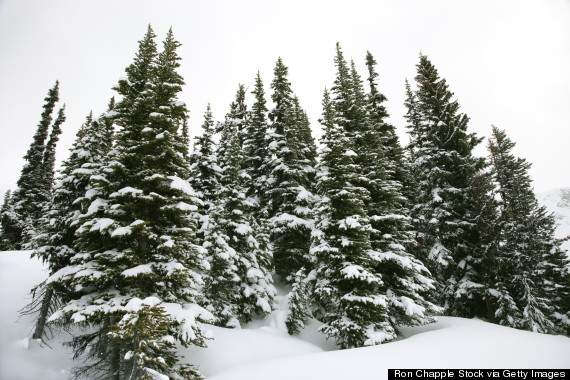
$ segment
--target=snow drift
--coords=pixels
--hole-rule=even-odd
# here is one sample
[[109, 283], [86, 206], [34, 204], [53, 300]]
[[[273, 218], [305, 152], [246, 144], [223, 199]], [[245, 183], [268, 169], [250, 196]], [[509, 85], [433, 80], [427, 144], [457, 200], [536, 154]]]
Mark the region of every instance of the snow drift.
[[[207, 349], [192, 347], [181, 351], [187, 361], [197, 365], [208, 380], [240, 380], [244, 379], [303, 380], [387, 379], [387, 368], [566, 368], [570, 366], [570, 341], [569, 337], [543, 335], [490, 324], [482, 321], [440, 316], [439, 322], [427, 326], [401, 329], [402, 338], [394, 342], [378, 346], [347, 350], [337, 350], [334, 344], [317, 331], [318, 324], [312, 321], [298, 337], [289, 336], [284, 325], [285, 290], [281, 289], [277, 300], [281, 307], [266, 318], [235, 330], [211, 327], [214, 337]], [[0, 314], [0, 380], [69, 379], [73, 365], [72, 353], [60, 344], [68, 338], [64, 336], [49, 342], [51, 348], [45, 347], [30, 339], [33, 322], [29, 317], [19, 318], [18, 311], [29, 302], [29, 290], [47, 276], [43, 265], [36, 259], [30, 259], [30, 251], [0, 252], [0, 300], [2, 307]]]

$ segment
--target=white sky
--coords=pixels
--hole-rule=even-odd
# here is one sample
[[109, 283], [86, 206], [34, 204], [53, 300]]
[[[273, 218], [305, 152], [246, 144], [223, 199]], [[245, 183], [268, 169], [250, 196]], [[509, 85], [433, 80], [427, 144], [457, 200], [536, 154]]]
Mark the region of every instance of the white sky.
[[[534, 163], [531, 173], [537, 192], [570, 185], [570, 118], [570, 0], [471, 0], [316, 1], [304, 0], [271, 1], [233, 0], [222, 1], [62, 0], [0, 0], [0, 199], [8, 188], [14, 188], [27, 150], [40, 118], [44, 98], [56, 79], [60, 80], [60, 97], [67, 105], [67, 118], [58, 151], [58, 162], [66, 157], [76, 132], [91, 109], [96, 115], [104, 111], [114, 85], [131, 62], [148, 23], [153, 25], [160, 48], [167, 29], [172, 26], [176, 38], [184, 45], [178, 50], [183, 59], [180, 71], [187, 84], [181, 97], [191, 110], [191, 135], [199, 135], [206, 104], [211, 101], [216, 120], [221, 120], [228, 109], [240, 82], [251, 87], [258, 69], [265, 81], [268, 102], [275, 61], [280, 55], [288, 67], [293, 88], [310, 117], [315, 135], [320, 134], [319, 118], [323, 88], [332, 86], [335, 70], [333, 62], [336, 41], [340, 42], [346, 57], [354, 59], [362, 77], [366, 78], [364, 56], [369, 49], [378, 61], [381, 91], [389, 98], [387, 105], [393, 123], [398, 127], [403, 143], [407, 142], [404, 125], [404, 79], [413, 79], [420, 50], [427, 55], [446, 79], [465, 113], [471, 118], [470, 129], [481, 136], [489, 136], [492, 123], [505, 131], [518, 144], [514, 153]], [[487, 155], [483, 143], [476, 154]]]

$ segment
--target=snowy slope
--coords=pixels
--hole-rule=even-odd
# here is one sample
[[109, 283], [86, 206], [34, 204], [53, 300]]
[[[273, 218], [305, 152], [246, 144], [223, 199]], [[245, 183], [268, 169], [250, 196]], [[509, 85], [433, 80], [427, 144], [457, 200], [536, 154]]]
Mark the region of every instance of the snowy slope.
[[[287, 380], [386, 379], [388, 368], [437, 368], [453, 367], [476, 368], [570, 368], [570, 339], [566, 337], [542, 335], [489, 324], [482, 321], [443, 317], [434, 325], [403, 329], [403, 339], [379, 346], [358, 349], [339, 351], [318, 332], [316, 323], [311, 323], [300, 337], [289, 337], [284, 330], [285, 288], [277, 300], [281, 308], [263, 320], [252, 323], [242, 329], [234, 330], [212, 327], [215, 338], [206, 350], [194, 347], [181, 351], [187, 360], [198, 365], [208, 380], [251, 380], [258, 379]], [[37, 260], [29, 258], [29, 252], [0, 252], [0, 378], [9, 380], [68, 379], [72, 364], [71, 353], [62, 349], [60, 342], [51, 342], [53, 349], [39, 347], [36, 342], [25, 340], [31, 333], [32, 322], [26, 318], [18, 320], [18, 310], [28, 302], [28, 290], [46, 276], [42, 265]]]
[[[570, 188], [560, 188], [538, 193], [537, 196], [538, 200], [541, 205], [546, 206], [549, 211], [555, 213], [556, 222], [557, 226], [556, 231], [556, 238], [563, 238], [570, 235]], [[564, 243], [562, 247], [567, 250], [567, 253], [570, 258], [570, 240]]]

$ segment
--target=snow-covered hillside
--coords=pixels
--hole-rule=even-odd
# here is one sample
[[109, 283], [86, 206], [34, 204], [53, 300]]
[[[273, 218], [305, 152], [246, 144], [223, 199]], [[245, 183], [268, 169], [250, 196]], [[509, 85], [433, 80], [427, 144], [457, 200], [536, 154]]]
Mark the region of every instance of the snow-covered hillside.
[[[283, 321], [285, 295], [283, 288], [278, 299], [282, 307], [263, 320], [254, 322], [240, 330], [234, 330], [212, 327], [215, 339], [210, 341], [207, 349], [192, 347], [182, 352], [190, 362], [197, 364], [208, 380], [240, 380], [245, 379], [304, 380], [386, 379], [388, 368], [566, 368], [570, 366], [570, 339], [566, 337], [544, 335], [493, 325], [477, 320], [443, 317], [434, 325], [403, 329], [403, 338], [398, 341], [374, 347], [339, 351], [318, 332], [316, 323], [311, 323], [299, 337], [291, 337], [287, 335]], [[29, 257], [29, 251], [17, 252], [0, 252], [0, 378], [8, 380], [68, 379], [73, 365], [70, 352], [62, 348], [59, 340], [50, 342], [51, 348], [41, 347], [34, 341], [29, 340], [32, 324], [29, 318], [18, 319], [18, 310], [29, 302], [29, 289], [45, 277], [43, 264]]]
[[[536, 194], [540, 204], [546, 206], [549, 211], [555, 213], [556, 222], [557, 226], [555, 234], [557, 238], [562, 238], [570, 236], [570, 188], [559, 188]], [[570, 240], [565, 242], [562, 247], [566, 250], [570, 258]]]

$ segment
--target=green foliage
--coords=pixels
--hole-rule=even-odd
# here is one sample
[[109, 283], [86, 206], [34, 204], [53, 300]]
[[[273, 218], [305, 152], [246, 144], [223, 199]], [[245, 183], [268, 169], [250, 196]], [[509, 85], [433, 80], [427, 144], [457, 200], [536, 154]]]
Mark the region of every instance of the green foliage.
[[61, 125], [65, 120], [64, 107], [59, 110], [56, 119], [52, 124], [52, 114], [56, 104], [59, 100], [59, 83], [57, 80], [54, 87], [49, 90], [44, 103], [42, 115], [32, 142], [24, 158], [25, 163], [17, 183], [17, 189], [11, 194], [10, 201], [12, 205], [2, 218], [1, 241], [4, 249], [13, 248], [18, 249], [31, 248], [31, 241], [38, 231], [41, 217], [51, 199], [54, 178], [55, 148], [61, 132]]
[[312, 137], [308, 128], [308, 121], [293, 94], [290, 83], [287, 78], [288, 69], [279, 57], [274, 70], [274, 79], [271, 85], [273, 90], [272, 99], [275, 106], [269, 113], [272, 131], [269, 135], [269, 153], [272, 158], [268, 165], [267, 196], [269, 224], [276, 273], [287, 281], [291, 281], [293, 275], [302, 267], [308, 263], [310, 232], [312, 227], [311, 212], [313, 199], [311, 177], [312, 170], [305, 169], [314, 163]]
[[210, 210], [207, 225], [204, 230], [205, 239], [204, 246], [207, 250], [210, 269], [205, 278], [204, 297], [209, 309], [217, 318], [217, 325], [235, 327], [241, 323], [248, 322], [256, 315], [265, 315], [271, 312], [274, 303], [275, 291], [270, 273], [271, 265], [268, 249], [266, 233], [263, 224], [257, 221], [253, 215], [253, 204], [246, 196], [246, 188], [249, 178], [243, 164], [244, 160], [243, 151], [240, 146], [239, 129], [245, 122], [244, 86], [240, 86], [233, 103], [224, 123], [220, 125], [222, 133], [216, 154], [220, 170], [220, 178], [216, 202]]
[[569, 310], [567, 299], [569, 292], [568, 281], [568, 260], [560, 246], [561, 241], [554, 239], [554, 217], [538, 204], [528, 172], [531, 165], [526, 160], [515, 157], [512, 153], [515, 143], [510, 140], [502, 130], [493, 126], [492, 137], [488, 143], [493, 179], [497, 186], [497, 191], [500, 201], [498, 223], [500, 230], [496, 236], [495, 277], [499, 285], [491, 284], [509, 297], [510, 309], [518, 309], [519, 313], [509, 313], [500, 298], [496, 303], [499, 316], [498, 322], [504, 324], [537, 332], [548, 333], [567, 331]]
[[409, 149], [411, 155], [412, 172], [416, 182], [416, 186], [411, 213], [413, 226], [416, 231], [417, 248], [414, 252], [416, 256], [424, 261], [438, 282], [437, 298], [449, 314], [461, 316], [465, 316], [461, 310], [457, 309], [455, 300], [458, 295], [462, 297], [474, 287], [466, 273], [472, 271], [474, 259], [471, 254], [478, 249], [479, 243], [476, 238], [475, 227], [476, 210], [469, 201], [470, 188], [474, 177], [484, 167], [484, 159], [473, 157], [472, 150], [482, 140], [467, 131], [469, 118], [465, 115], [459, 112], [459, 103], [455, 100], [445, 80], [440, 78], [437, 70], [425, 55], [420, 55], [416, 78], [417, 90], [413, 91], [408, 85], [406, 99], [408, 126], [411, 139]]
[[177, 371], [172, 371], [179, 359], [176, 353], [176, 338], [172, 335], [174, 321], [170, 320], [164, 308], [159, 305], [153, 305], [143, 304], [140, 308], [126, 313], [116, 325], [111, 326], [108, 336], [121, 342], [128, 350], [124, 355], [125, 360], [124, 367], [125, 378], [133, 378], [151, 380], [156, 379], [157, 374], [167, 374], [178, 375], [185, 379], [202, 379], [201, 375], [197, 377], [191, 366], [185, 365]]
[[[323, 145], [317, 178], [318, 182], [318, 192], [321, 198], [315, 210], [315, 224], [311, 252], [314, 256], [314, 271], [311, 277], [315, 279], [313, 286], [316, 316], [325, 323], [320, 329], [328, 336], [335, 339], [341, 348], [350, 348], [376, 344], [395, 338], [395, 332], [388, 323], [386, 296], [379, 291], [383, 281], [374, 268], [377, 262], [371, 251], [370, 234], [371, 228], [365, 206], [370, 194], [365, 188], [357, 186], [359, 182], [359, 166], [355, 163], [358, 159], [352, 134], [346, 129], [352, 122], [345, 116], [351, 107], [349, 94], [343, 92], [342, 86], [338, 85], [334, 87], [335, 97], [332, 101], [326, 90], [323, 101], [323, 118], [321, 122], [325, 127], [325, 133], [321, 141]], [[339, 48], [337, 51], [337, 83], [342, 84], [345, 64]]]
[[[193, 216], [201, 202], [186, 180], [191, 176], [186, 156], [187, 150], [181, 130], [187, 116], [186, 106], [177, 97], [184, 82], [176, 70], [180, 64], [176, 50], [179, 45], [169, 30], [161, 52], [157, 53], [153, 30], [149, 27], [147, 33], [139, 43], [139, 50], [133, 63], [126, 69], [127, 78], [120, 81], [116, 89], [121, 97], [115, 107], [114, 121], [121, 127], [116, 134], [113, 148], [105, 157], [102, 164], [91, 177], [85, 197], [89, 205], [77, 220], [76, 242], [77, 252], [69, 264], [51, 277], [75, 293], [57, 313], [57, 318], [76, 324], [84, 324], [99, 332], [93, 337], [89, 334], [76, 336], [73, 343], [76, 350], [98, 358], [93, 368], [118, 379], [126, 378], [117, 375], [126, 365], [120, 350], [137, 346], [136, 336], [144, 332], [133, 331], [135, 319], [126, 319], [120, 327], [124, 342], [105, 335], [107, 330], [130, 312], [128, 305], [132, 300], [156, 297], [168, 313], [160, 318], [177, 321], [176, 326], [170, 325], [170, 335], [182, 343], [203, 344], [204, 338], [199, 322], [211, 317], [208, 312], [196, 305], [202, 280], [199, 273], [203, 268], [203, 259], [195, 242], [196, 222]], [[157, 345], [154, 350], [156, 358], [163, 357], [164, 372], [174, 371], [174, 361], [170, 360], [167, 346]], [[165, 330], [157, 325], [158, 330], [150, 331], [156, 341]], [[157, 310], [140, 320], [149, 326]], [[194, 312], [182, 316], [173, 312], [183, 308]]]
[[311, 316], [310, 310], [309, 283], [304, 268], [303, 268], [297, 272], [294, 277], [292, 289], [288, 296], [289, 313], [288, 314], [285, 322], [289, 334], [292, 335], [297, 334], [305, 328], [305, 323]]

